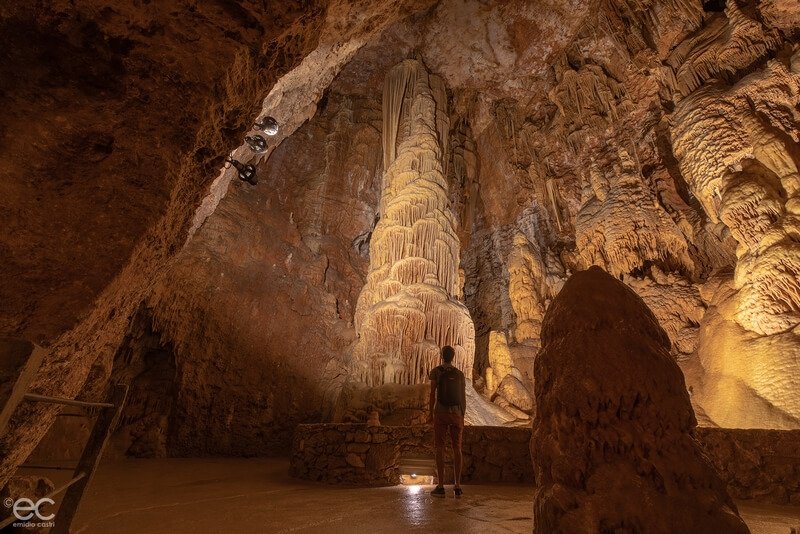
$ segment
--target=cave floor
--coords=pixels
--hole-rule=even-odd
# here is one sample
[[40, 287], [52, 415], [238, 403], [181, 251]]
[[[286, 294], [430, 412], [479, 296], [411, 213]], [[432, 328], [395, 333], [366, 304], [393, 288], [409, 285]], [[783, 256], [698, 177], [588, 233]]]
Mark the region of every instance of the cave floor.
[[[73, 532], [122, 534], [168, 532], [172, 534], [239, 533], [261, 532], [278, 533], [381, 533], [421, 530], [458, 533], [531, 532], [532, 488], [513, 485], [467, 485], [462, 500], [453, 499], [449, 486], [447, 499], [438, 499], [428, 496], [429, 486], [400, 486], [388, 488], [342, 488], [301, 481], [288, 477], [288, 461], [284, 459], [207, 459], [122, 460], [102, 464], [89, 488], [73, 526]], [[790, 527], [800, 528], [800, 508], [757, 505], [740, 502], [740, 511], [754, 534], [790, 534]], [[61, 478], [51, 472], [49, 476], [57, 483]]]

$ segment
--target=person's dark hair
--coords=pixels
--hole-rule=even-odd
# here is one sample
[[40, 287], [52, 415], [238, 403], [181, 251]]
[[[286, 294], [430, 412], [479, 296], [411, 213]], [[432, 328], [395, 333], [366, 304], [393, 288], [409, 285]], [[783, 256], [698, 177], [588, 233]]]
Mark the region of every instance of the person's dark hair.
[[443, 360], [447, 363], [451, 363], [455, 355], [455, 351], [454, 348], [448, 345], [441, 349], [441, 356]]

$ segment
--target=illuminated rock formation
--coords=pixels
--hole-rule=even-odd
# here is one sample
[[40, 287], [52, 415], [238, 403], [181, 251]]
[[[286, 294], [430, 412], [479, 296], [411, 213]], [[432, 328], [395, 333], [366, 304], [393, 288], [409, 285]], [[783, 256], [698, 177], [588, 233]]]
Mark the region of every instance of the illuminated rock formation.
[[[716, 310], [704, 327], [698, 354], [708, 378], [701, 393], [706, 412], [718, 425], [753, 426], [758, 413], [762, 424], [782, 426], [800, 421], [800, 391], [793, 379], [800, 374], [800, 338], [796, 332], [800, 319], [800, 192], [800, 177], [792, 152], [797, 150], [800, 94], [800, 77], [778, 61], [770, 61], [764, 69], [753, 73], [731, 87], [718, 83], [705, 85], [681, 101], [677, 109], [672, 133], [676, 155], [689, 185], [712, 220], [722, 220], [738, 243], [736, 270], [731, 285], [722, 282], [715, 286], [718, 292], [708, 295]], [[770, 407], [749, 410], [746, 405]]]
[[647, 533], [749, 532], [722, 482], [692, 436], [696, 423], [681, 372], [669, 353], [669, 339], [647, 307], [628, 287], [596, 267], [572, 275], [547, 311], [542, 332], [542, 348], [535, 361], [536, 403], [531, 446], [537, 488], [534, 499], [534, 533], [623, 531]]
[[457, 218], [458, 233], [462, 248], [468, 245], [470, 241], [479, 193], [475, 142], [472, 138], [472, 133], [468, 123], [464, 120], [458, 120], [452, 129], [450, 139], [452, 157], [449, 172], [452, 176], [452, 182], [449, 191], [454, 214]]
[[640, 278], [625, 277], [624, 281], [642, 298], [669, 336], [672, 343], [672, 348], [679, 361], [687, 359], [693, 354], [697, 347], [698, 327], [704, 317], [706, 306], [697, 287], [680, 276], [663, 273], [653, 265], [648, 277]]
[[489, 347], [488, 351], [489, 359], [489, 367], [486, 368], [485, 375], [485, 388], [488, 395], [493, 394], [503, 379], [515, 370], [505, 333], [492, 331], [489, 336]]
[[697, 356], [702, 367], [693, 392], [693, 402], [699, 405], [714, 424], [724, 427], [743, 428], [800, 428], [800, 419], [790, 411], [797, 394], [796, 375], [798, 335], [791, 331], [770, 336], [763, 336], [742, 327], [737, 321], [738, 293], [730, 277], [716, 277], [707, 283], [702, 290], [709, 303], [709, 307], [699, 328]]
[[488, 350], [489, 366], [485, 370], [485, 378], [484, 395], [495, 404], [511, 412], [519, 419], [527, 419], [532, 407], [533, 376], [531, 372], [533, 361], [533, 347], [516, 345], [510, 346], [505, 333], [492, 331], [489, 336], [489, 346]]
[[774, 26], [764, 26], [746, 14], [737, 2], [726, 2], [724, 13], [710, 18], [702, 29], [694, 36], [681, 42], [670, 54], [665, 63], [673, 68], [665, 71], [669, 76], [667, 82], [671, 84], [679, 95], [687, 96], [709, 79], [733, 74], [747, 67], [770, 51], [775, 49], [780, 42], [780, 38]]
[[585, 201], [577, 215], [576, 230], [576, 248], [585, 267], [596, 265], [602, 267], [615, 276], [643, 268], [646, 263], [654, 262], [668, 271], [677, 270], [690, 273], [694, 270], [694, 264], [688, 253], [688, 246], [685, 237], [652, 195], [643, 185], [638, 165], [624, 148], [619, 150], [619, 165], [615, 165], [612, 173], [606, 174], [595, 167], [590, 170], [584, 191]]
[[516, 327], [513, 335], [518, 342], [534, 339], [538, 340], [545, 309], [545, 297], [546, 291], [545, 284], [546, 268], [539, 252], [531, 242], [521, 232], [514, 235], [513, 248], [508, 260], [509, 283], [508, 290], [510, 300], [516, 315]]
[[[354, 324], [359, 338], [351, 354], [350, 377], [353, 382], [374, 388], [389, 385], [427, 385], [429, 371], [441, 363], [440, 349], [449, 344], [456, 352], [454, 363], [471, 382], [474, 348], [474, 327], [468, 311], [460, 300], [464, 278], [459, 274], [460, 248], [453, 217], [448, 207], [448, 185], [444, 176], [442, 160], [447, 152], [449, 127], [446, 92], [442, 80], [429, 74], [419, 61], [406, 60], [390, 71], [386, 78], [383, 105], [383, 126], [384, 172], [379, 221], [371, 236], [369, 273], [356, 308]], [[418, 388], [409, 390], [423, 410], [425, 401]]]

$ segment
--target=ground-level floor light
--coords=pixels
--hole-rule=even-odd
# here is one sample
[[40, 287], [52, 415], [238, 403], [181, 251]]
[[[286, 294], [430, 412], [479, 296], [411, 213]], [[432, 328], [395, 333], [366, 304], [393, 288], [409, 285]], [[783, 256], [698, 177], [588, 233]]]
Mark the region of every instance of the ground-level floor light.
[[399, 478], [402, 485], [429, 485], [434, 483], [435, 465], [432, 456], [421, 454], [408, 454], [401, 455], [398, 461]]

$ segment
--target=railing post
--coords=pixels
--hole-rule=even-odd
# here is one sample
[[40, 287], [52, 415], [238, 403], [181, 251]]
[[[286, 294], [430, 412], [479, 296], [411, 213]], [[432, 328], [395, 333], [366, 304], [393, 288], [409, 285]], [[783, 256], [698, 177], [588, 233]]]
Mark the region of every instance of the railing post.
[[119, 384], [112, 386], [107, 402], [115, 407], [103, 409], [96, 421], [75, 471], [74, 476], [85, 473], [84, 477], [68, 489], [63, 498], [54, 521], [54, 526], [51, 530], [51, 534], [66, 534], [70, 532], [71, 525], [83, 495], [94, 474], [111, 433], [119, 420], [126, 398], [128, 389], [126, 385]]
[[[23, 355], [26, 359], [25, 363], [20, 365], [18, 374], [8, 395], [5, 399], [0, 398], [0, 402], [2, 402], [2, 411], [0, 411], [0, 438], [4, 435], [7, 429], [7, 426], [14, 412], [23, 399], [29, 386], [39, 369], [47, 351], [41, 347], [34, 345], [32, 349], [26, 350], [27, 354]], [[14, 365], [13, 359], [20, 357], [18, 351], [20, 346], [24, 347], [24, 343], [6, 342], [0, 342], [9, 347], [6, 349], [18, 353], [15, 355], [3, 354], [3, 358], [6, 359], [5, 364]], [[17, 370], [12, 369], [8, 369], [12, 373]]]

